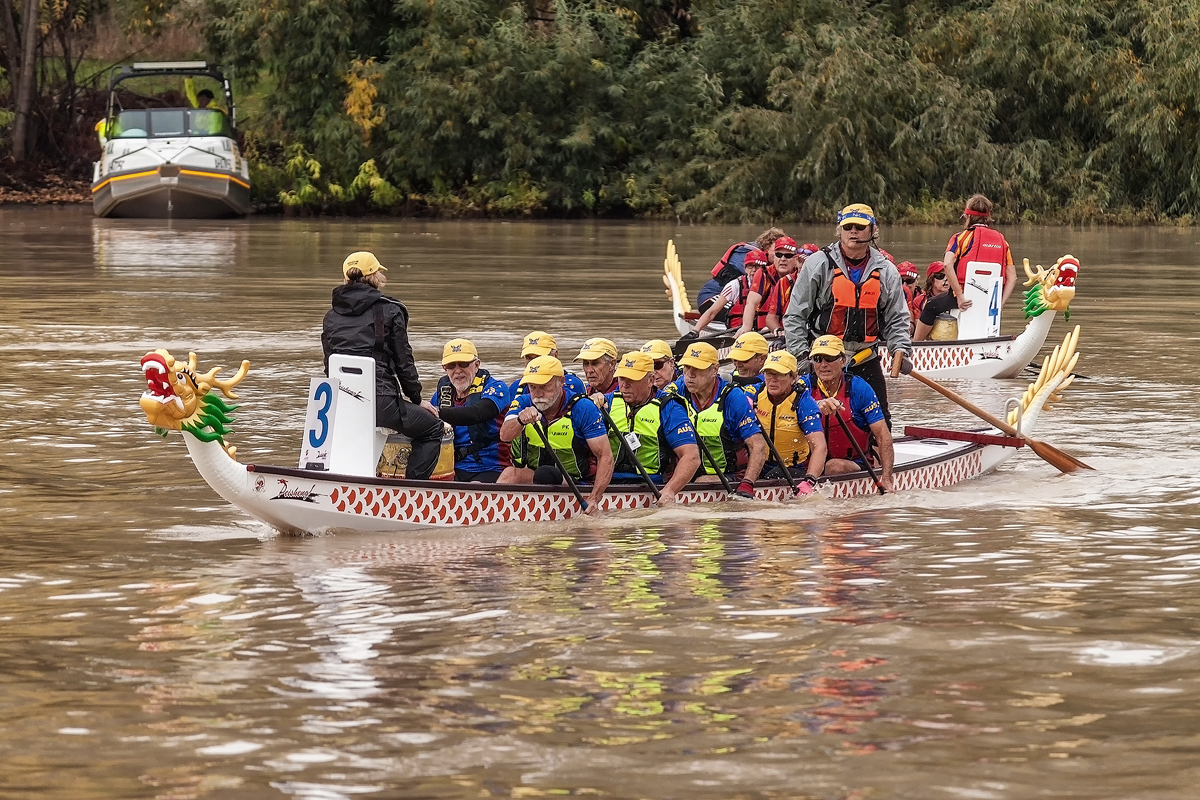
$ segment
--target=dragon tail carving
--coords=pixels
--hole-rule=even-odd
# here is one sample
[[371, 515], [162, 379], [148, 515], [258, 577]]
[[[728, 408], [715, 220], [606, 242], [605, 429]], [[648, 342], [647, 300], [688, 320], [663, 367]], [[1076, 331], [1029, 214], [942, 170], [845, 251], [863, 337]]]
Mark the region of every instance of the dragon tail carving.
[[[1049, 388], [1050, 394], [1046, 399], [1043, 408], [1050, 411], [1052, 404], [1061, 401], [1063, 391], [1073, 382], [1075, 377], [1073, 373], [1079, 357], [1077, 346], [1081, 328], [1077, 325], [1053, 351], [1043, 364], [1037, 379], [1029, 385], [1021, 399], [1021, 412], [1027, 410], [1038, 396]], [[1016, 426], [1018, 418], [1017, 408], [1008, 413], [1007, 423]]]

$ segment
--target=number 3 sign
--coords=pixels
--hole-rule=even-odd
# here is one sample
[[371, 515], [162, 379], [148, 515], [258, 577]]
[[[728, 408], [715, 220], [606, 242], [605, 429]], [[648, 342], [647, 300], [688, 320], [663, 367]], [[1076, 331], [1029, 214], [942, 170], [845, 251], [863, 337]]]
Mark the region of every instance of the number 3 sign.
[[328, 470], [330, 450], [330, 437], [332, 432], [339, 392], [339, 381], [335, 379], [317, 377], [311, 378], [299, 468]]

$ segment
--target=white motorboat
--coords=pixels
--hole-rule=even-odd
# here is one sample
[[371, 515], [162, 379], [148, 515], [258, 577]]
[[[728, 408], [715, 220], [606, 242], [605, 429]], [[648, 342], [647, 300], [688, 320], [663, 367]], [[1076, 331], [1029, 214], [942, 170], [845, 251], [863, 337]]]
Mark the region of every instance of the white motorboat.
[[[175, 218], [214, 218], [246, 215], [250, 205], [250, 171], [236, 141], [236, 109], [229, 81], [218, 67], [201, 61], [137, 63], [115, 69], [110, 80], [108, 114], [100, 129], [103, 147], [101, 159], [94, 163], [92, 190], [94, 214], [104, 217]], [[217, 82], [223, 90], [224, 108], [165, 107], [123, 108], [121, 102], [130, 94], [119, 89], [133, 79], [161, 77], [207, 77]], [[140, 97], [141, 101], [154, 101], [153, 97]]]

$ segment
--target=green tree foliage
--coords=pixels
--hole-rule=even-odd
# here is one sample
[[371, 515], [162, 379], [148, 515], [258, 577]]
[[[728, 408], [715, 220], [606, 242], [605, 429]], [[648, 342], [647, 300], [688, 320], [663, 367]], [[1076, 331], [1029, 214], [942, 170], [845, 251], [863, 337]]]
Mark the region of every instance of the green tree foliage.
[[1200, 0], [1153, 7], [1143, 0], [929, 0], [876, 2], [820, 0], [527, 0], [518, 4], [482, 0], [342, 0], [207, 0], [210, 44], [238, 73], [270, 76], [269, 119], [258, 133], [298, 147], [287, 160], [283, 201], [295, 208], [434, 209], [450, 213], [669, 214], [718, 219], [785, 217], [824, 219], [848, 201], [866, 201], [891, 218], [938, 219], [976, 190], [993, 196], [1006, 216], [1030, 219], [1143, 219], [1195, 215], [1200, 204], [1200, 88]]

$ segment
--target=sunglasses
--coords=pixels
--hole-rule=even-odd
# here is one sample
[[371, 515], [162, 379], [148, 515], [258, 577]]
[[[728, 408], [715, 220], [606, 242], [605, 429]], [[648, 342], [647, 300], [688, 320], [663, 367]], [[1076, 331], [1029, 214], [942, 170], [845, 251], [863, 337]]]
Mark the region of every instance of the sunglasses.
[[831, 363], [841, 360], [842, 356], [819, 355], [815, 355], [810, 357], [813, 362], [824, 363]]
[[661, 370], [665, 366], [670, 363], [672, 363], [672, 359], [658, 359], [653, 361], [654, 369], [657, 370]]
[[454, 362], [442, 365], [446, 371], [451, 371], [457, 369], [468, 369], [475, 361], [469, 361], [467, 362]]
[[934, 280], [945, 280], [947, 276], [945, 272], [939, 272], [941, 273], [936, 273], [933, 277]]
[[866, 230], [867, 226], [859, 224], [846, 224], [842, 226], [842, 230], [851, 231], [856, 231], [860, 232]]
[[798, 257], [798, 253], [777, 252], [776, 255], [779, 259], [784, 260], [789, 260]]
[[903, 281], [906, 283], [915, 283], [917, 279], [915, 276], [903, 276]]

